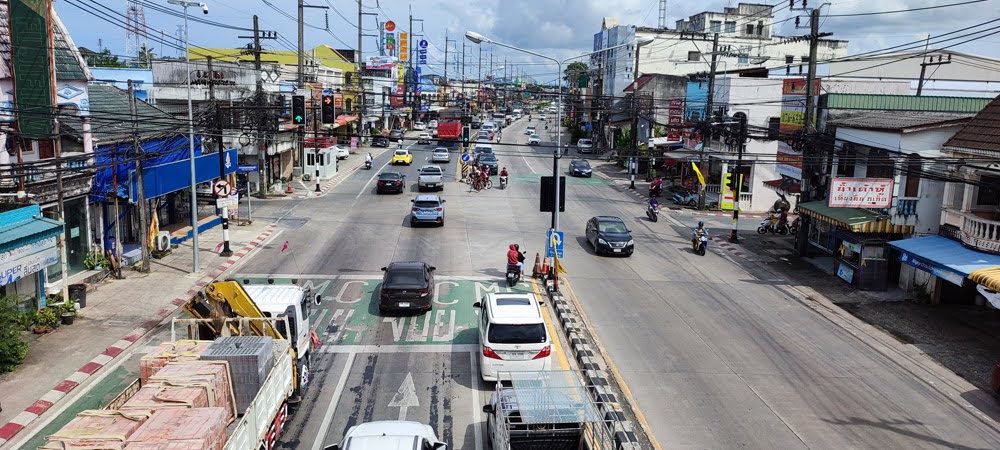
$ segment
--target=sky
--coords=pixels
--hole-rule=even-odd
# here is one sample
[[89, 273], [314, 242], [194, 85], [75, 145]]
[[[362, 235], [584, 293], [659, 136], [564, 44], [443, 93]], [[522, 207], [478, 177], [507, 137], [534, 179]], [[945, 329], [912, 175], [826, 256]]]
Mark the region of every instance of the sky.
[[[476, 77], [479, 46], [463, 39], [466, 31], [474, 31], [504, 43], [562, 60], [591, 51], [594, 33], [599, 32], [604, 16], [616, 17], [619, 23], [657, 27], [659, 0], [362, 0], [364, 34], [377, 34], [377, 21], [393, 20], [401, 31], [407, 30], [411, 7], [414, 20], [414, 31], [429, 41], [430, 73], [444, 73], [444, 48], [448, 45], [449, 78], [459, 69], [453, 64], [465, 43], [467, 76]], [[957, 3], [969, 0], [829, 0], [822, 10], [821, 31], [833, 33], [832, 39], [849, 40], [849, 55], [925, 39], [1000, 17], [1000, 0], [989, 0], [938, 9], [891, 14], [883, 12]], [[297, 40], [295, 0], [205, 0], [210, 10], [206, 16], [199, 7], [188, 9], [191, 17], [216, 22], [216, 26], [190, 21], [190, 41], [192, 46], [237, 48], [245, 46], [251, 40], [238, 37], [252, 35], [252, 15], [258, 14], [261, 29], [277, 31], [281, 38], [265, 42], [265, 49], [292, 50]], [[127, 0], [54, 0], [54, 5], [76, 44], [90, 49], [107, 48], [114, 54], [125, 55], [126, 46], [125, 15]], [[356, 48], [358, 0], [307, 0], [305, 4], [327, 8], [305, 8], [305, 49], [326, 43], [336, 48]], [[184, 46], [178, 30], [184, 20], [158, 10], [181, 11], [179, 6], [168, 4], [166, 0], [137, 0], [143, 7], [150, 45], [159, 56], [181, 56], [181, 51], [156, 42], [161, 36], [171, 44]], [[495, 70], [507, 63], [508, 70], [516, 67], [543, 83], [556, 79], [556, 68], [542, 59], [497, 46], [483, 44], [484, 76], [492, 58]], [[694, 1], [667, 0], [667, 26], [672, 29], [676, 21], [704, 11], [719, 11], [740, 2], [714, 0]], [[990, 57], [999, 57], [1000, 36], [990, 36], [950, 49]], [[788, 1], [758, 0], [775, 6], [775, 22], [808, 13], [789, 11]], [[806, 34], [808, 29], [796, 30], [792, 19], [777, 25], [776, 34], [788, 36]], [[377, 37], [363, 37], [366, 58], [376, 54]], [[837, 16], [838, 14], [880, 13], [856, 16]], [[92, 12], [117, 21], [113, 25]], [[820, 0], [812, 0], [810, 6], [820, 5]]]

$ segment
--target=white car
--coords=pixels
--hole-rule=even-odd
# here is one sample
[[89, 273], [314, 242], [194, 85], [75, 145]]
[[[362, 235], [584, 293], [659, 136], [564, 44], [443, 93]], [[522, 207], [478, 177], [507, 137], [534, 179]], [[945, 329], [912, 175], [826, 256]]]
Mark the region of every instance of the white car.
[[533, 134], [528, 137], [527, 144], [530, 145], [540, 145], [541, 141], [541, 140], [540, 136], [536, 134]]
[[536, 296], [532, 293], [487, 293], [481, 300], [474, 303], [473, 307], [480, 309], [479, 321], [480, 365], [482, 379], [489, 382], [498, 381], [504, 373], [515, 372], [534, 372], [551, 370], [552, 358], [552, 343]]
[[536, 127], [534, 126], [528, 126], [525, 131], [525, 134], [530, 136], [536, 134]]
[[539, 120], [544, 121], [548, 120], [546, 114], [540, 114], [539, 116]]
[[577, 143], [577, 147], [578, 153], [593, 153], [593, 143], [591, 139], [579, 139]]
[[438, 121], [436, 120], [432, 120], [428, 123], [428, 127], [434, 129], [432, 128], [437, 128], [438, 124]]
[[448, 149], [444, 147], [436, 147], [432, 153], [431, 161], [435, 163], [441, 162], [446, 163], [450, 162], [450, 153]]
[[424, 130], [426, 129], [426, 125], [422, 122], [414, 122], [413, 127], [414, 130]]
[[337, 160], [342, 160], [348, 158], [350, 153], [348, 149], [340, 146], [336, 145], [331, 148], [335, 149], [333, 151]]
[[447, 449], [447, 444], [439, 440], [431, 426], [412, 421], [388, 420], [363, 423], [352, 427], [348, 430], [340, 444], [336, 444], [325, 448], [331, 450], [338, 450], [397, 449], [412, 449], [428, 450]]
[[420, 133], [417, 140], [417, 144], [430, 144], [432, 139], [431, 135], [429, 133], [423, 132], [425, 133]]

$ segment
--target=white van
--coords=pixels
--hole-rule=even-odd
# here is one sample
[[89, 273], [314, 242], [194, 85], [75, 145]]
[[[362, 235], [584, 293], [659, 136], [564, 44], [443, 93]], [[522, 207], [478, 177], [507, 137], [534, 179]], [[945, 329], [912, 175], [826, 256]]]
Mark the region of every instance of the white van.
[[540, 305], [535, 295], [530, 293], [489, 293], [473, 306], [480, 308], [479, 339], [481, 345], [480, 360], [481, 377], [485, 381], [497, 381], [502, 372], [527, 372], [547, 371], [551, 369], [552, 343], [542, 313]]

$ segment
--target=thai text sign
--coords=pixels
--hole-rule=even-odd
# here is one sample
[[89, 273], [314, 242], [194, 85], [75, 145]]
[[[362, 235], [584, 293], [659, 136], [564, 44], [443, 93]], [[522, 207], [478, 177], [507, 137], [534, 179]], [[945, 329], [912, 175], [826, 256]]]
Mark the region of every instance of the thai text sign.
[[[807, 85], [806, 80], [802, 78], [796, 79], [783, 79], [782, 104], [780, 114], [780, 122], [779, 129], [780, 133], [785, 134], [791, 133], [802, 128], [805, 124], [806, 98]], [[817, 79], [814, 84], [813, 94], [814, 98], [818, 98], [819, 88], [820, 83]], [[812, 120], [812, 125], [815, 125], [815, 115]]]
[[890, 208], [893, 192], [893, 180], [877, 178], [833, 178], [831, 185], [829, 207], [879, 208]]
[[776, 172], [781, 175], [797, 180], [801, 179], [802, 169], [802, 152], [795, 149], [786, 143], [779, 141], [776, 156]]
[[27, 276], [59, 262], [59, 251], [57, 247], [52, 246], [33, 253], [27, 254], [15, 259], [10, 260], [0, 263], [0, 286], [9, 285]]
[[52, 21], [49, 14], [51, 2], [43, 0], [17, 0], [9, 2], [10, 65], [13, 73], [15, 109], [24, 113], [17, 114], [17, 128], [21, 137], [29, 139], [46, 139], [52, 134], [52, 121], [49, 115], [53, 101], [54, 63], [53, 56]]

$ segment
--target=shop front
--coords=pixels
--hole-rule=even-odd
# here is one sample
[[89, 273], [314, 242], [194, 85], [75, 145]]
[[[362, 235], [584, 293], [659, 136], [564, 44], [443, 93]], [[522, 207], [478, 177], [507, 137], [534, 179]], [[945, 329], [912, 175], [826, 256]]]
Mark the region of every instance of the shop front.
[[40, 205], [30, 205], [0, 214], [0, 296], [17, 296], [18, 309], [38, 309], [46, 307], [45, 298], [45, 268], [60, 264], [59, 240], [63, 233], [64, 226], [61, 222], [43, 217]]
[[864, 209], [829, 207], [826, 200], [799, 204], [799, 213], [812, 218], [807, 235], [809, 245], [833, 257], [833, 271], [839, 279], [862, 290], [886, 290], [895, 274], [890, 273], [891, 262], [889, 242], [912, 234], [913, 226], [892, 224], [887, 217]]
[[[932, 302], [961, 303], [971, 303], [975, 301], [975, 297], [981, 293], [976, 290], [980, 286], [994, 295], [1000, 288], [1000, 255], [991, 254], [977, 251], [964, 246], [961, 242], [936, 235], [892, 241], [888, 244], [899, 252], [899, 261], [931, 275], [933, 281], [928, 283], [931, 288], [929, 293]], [[983, 295], [990, 299], [990, 293], [986, 291]]]

